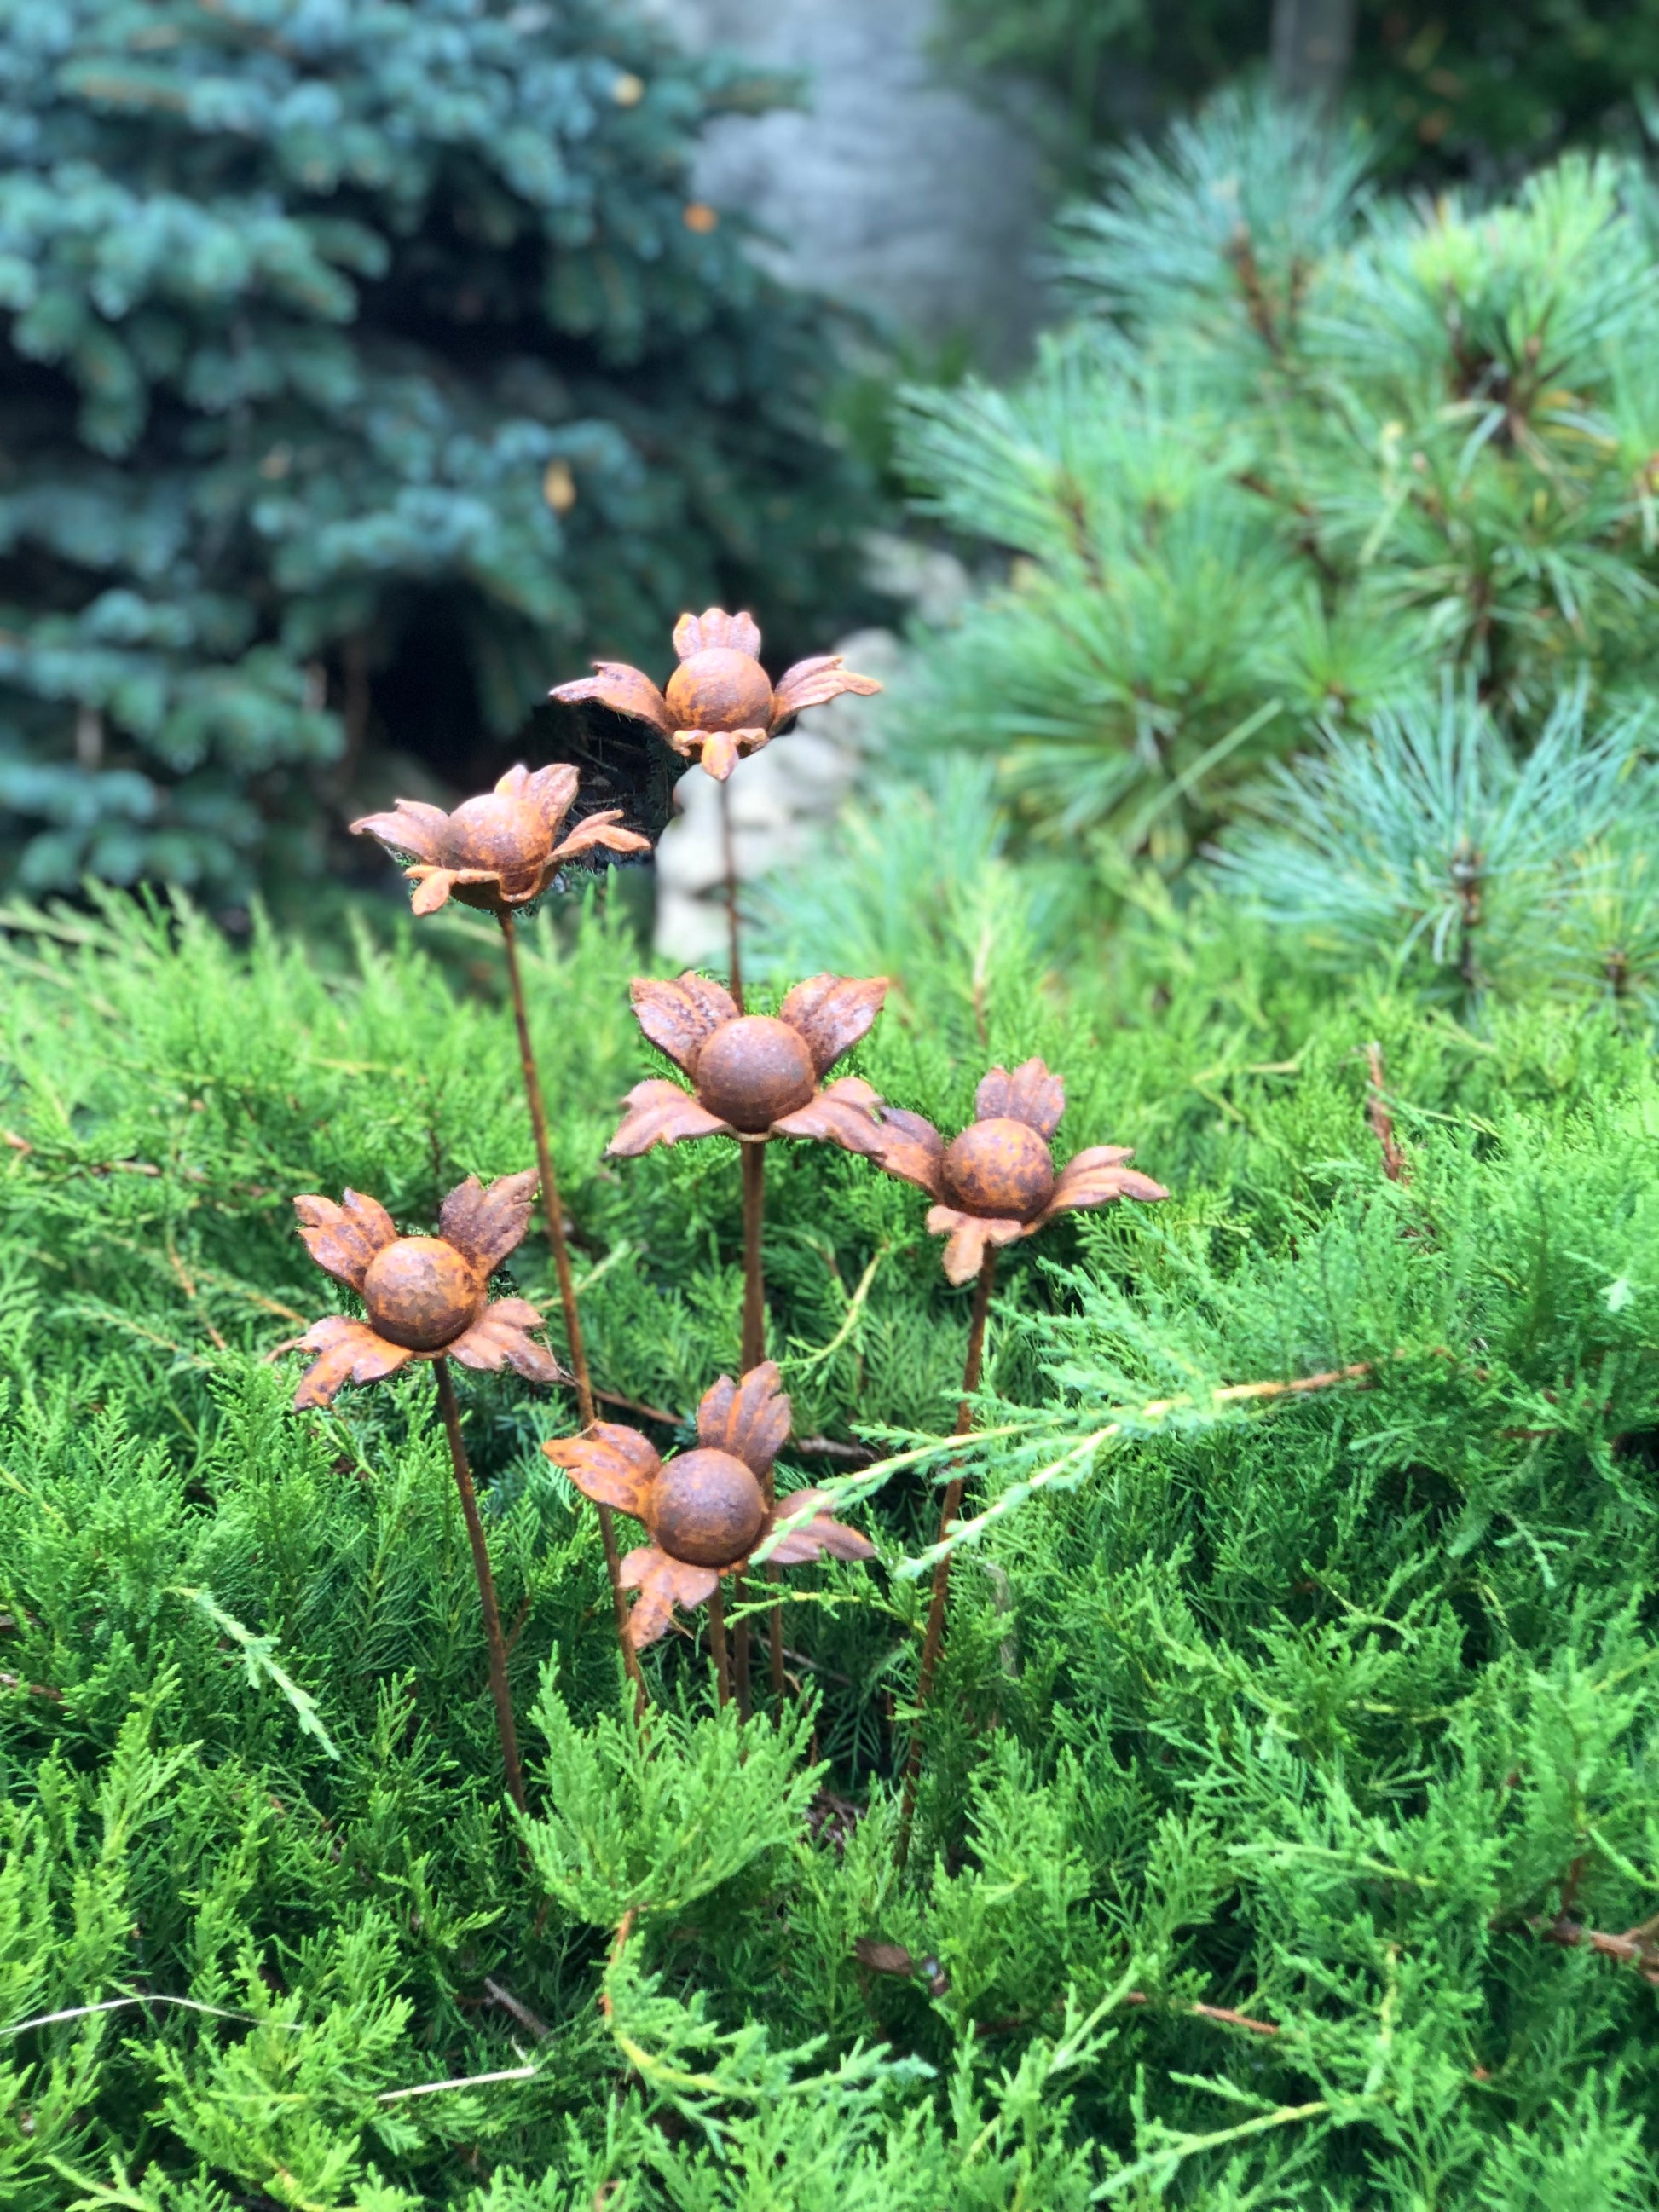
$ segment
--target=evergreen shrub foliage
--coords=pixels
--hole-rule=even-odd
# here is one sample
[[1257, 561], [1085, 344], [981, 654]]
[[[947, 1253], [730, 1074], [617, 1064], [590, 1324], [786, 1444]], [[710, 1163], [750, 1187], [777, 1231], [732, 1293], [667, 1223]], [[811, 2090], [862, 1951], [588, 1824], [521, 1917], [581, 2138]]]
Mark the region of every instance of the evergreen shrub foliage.
[[243, 897], [274, 825], [282, 870], [316, 864], [325, 820], [383, 722], [455, 783], [483, 785], [507, 763], [497, 752], [556, 672], [592, 651], [644, 651], [684, 604], [752, 604], [778, 633], [827, 611], [846, 589], [860, 501], [855, 477], [819, 428], [835, 349], [824, 313], [763, 277], [744, 252], [742, 227], [690, 200], [689, 158], [709, 116], [769, 103], [779, 90], [728, 60], [694, 59], [623, 0], [386, 0], [386, 4], [267, 0], [5, 0], [0, 6], [0, 872], [30, 888], [157, 875]]
[[1549, 987], [1576, 1000], [1590, 993], [1650, 1019], [1659, 1007], [1659, 886], [1653, 873], [1659, 842], [1659, 782], [1643, 755], [1651, 738], [1650, 718], [1642, 712], [1587, 734], [1582, 694], [1561, 699], [1531, 753], [1519, 757], [1476, 699], [1448, 692], [1437, 707], [1380, 714], [1366, 735], [1337, 735], [1326, 752], [1281, 765], [1248, 796], [1249, 820], [1214, 857], [1219, 884], [1273, 923], [1296, 933], [1307, 955], [1340, 972], [1389, 961], [1433, 994], [1470, 1012], [1490, 993], [1524, 996]]
[[[468, 1559], [423, 1372], [295, 1416], [289, 1340], [329, 1297], [290, 1229], [290, 1193], [366, 1187], [418, 1227], [459, 1173], [521, 1168], [530, 1143], [502, 1010], [456, 996], [430, 950], [361, 943], [347, 977], [262, 927], [239, 954], [196, 918], [107, 897], [88, 915], [11, 911], [0, 946], [0, 2198], [9, 2208], [517, 2212], [928, 2212], [1123, 2204], [1605, 2212], [1651, 2203], [1656, 1817], [1659, 1087], [1631, 1012], [1535, 992], [1486, 1000], [1478, 1030], [1388, 979], [1327, 981], [1204, 897], [1180, 917], [1150, 889], [1106, 965], [1044, 959], [1050, 927], [980, 818], [976, 865], [917, 879], [907, 918], [878, 839], [794, 906], [802, 948], [857, 970], [859, 889], [896, 982], [856, 1065], [886, 1096], [955, 1127], [987, 1062], [1041, 1052], [1069, 1081], [1063, 1146], [1126, 1141], [1175, 1194], [1161, 1208], [1068, 1218], [1003, 1267], [969, 1469], [979, 1534], [960, 1551], [908, 1874], [893, 1862], [939, 1458], [880, 1473], [818, 1447], [918, 1448], [951, 1425], [968, 1298], [945, 1288], [920, 1195], [829, 1146], [777, 1146], [768, 1201], [773, 1331], [797, 1414], [782, 1482], [829, 1480], [881, 1558], [792, 1576], [786, 1638], [801, 1698], [781, 1729], [718, 1716], [700, 1655], [682, 1638], [652, 1650], [648, 1757], [623, 1691], [597, 1524], [536, 1447], [573, 1408], [511, 1376], [463, 1382], [532, 1774], [521, 1849], [504, 1809]], [[623, 989], [634, 948], [596, 904], [562, 947], [544, 922], [526, 949], [597, 1383], [663, 1412], [662, 1443], [738, 1348], [737, 1160], [721, 1139], [601, 1167], [616, 1097], [649, 1067]], [[534, 1240], [514, 1255], [518, 1288], [538, 1296], [549, 1264]], [[1224, 1399], [1219, 1386], [1321, 1379], [1311, 1390]], [[464, 951], [487, 922], [423, 923]]]
[[[1659, 67], [1659, 8], [1655, 0], [1461, 0], [1455, 9], [1394, 0], [1357, 0], [1346, 99], [1376, 127], [1389, 167], [1431, 180], [1505, 173], [1556, 154], [1565, 142], [1639, 145], [1652, 129], [1651, 87]], [[945, 0], [941, 46], [1002, 86], [1011, 76], [1042, 87], [1052, 95], [1054, 151], [1075, 171], [1104, 143], [1184, 106], [1267, 60], [1270, 11], [1235, 0], [1188, 0], [1177, 12], [1146, 0]]]
[[1373, 189], [1364, 142], [1346, 129], [1231, 94], [1156, 152], [1134, 149], [1115, 158], [1103, 196], [1069, 221], [1064, 264], [1085, 312], [1048, 344], [1026, 386], [1010, 392], [977, 385], [909, 395], [905, 452], [928, 514], [1013, 556], [1007, 580], [933, 649], [910, 723], [918, 740], [995, 753], [1008, 792], [1038, 828], [1066, 842], [1105, 836], [1174, 863], [1223, 817], [1262, 761], [1437, 696], [1444, 678], [1477, 688], [1501, 735], [1525, 749], [1563, 694], [1582, 690], [1595, 719], [1650, 689], [1654, 675], [1655, 514], [1650, 464], [1659, 443], [1659, 289], [1650, 190], [1636, 170], [1574, 155], [1490, 207], [1452, 194], [1422, 203]]

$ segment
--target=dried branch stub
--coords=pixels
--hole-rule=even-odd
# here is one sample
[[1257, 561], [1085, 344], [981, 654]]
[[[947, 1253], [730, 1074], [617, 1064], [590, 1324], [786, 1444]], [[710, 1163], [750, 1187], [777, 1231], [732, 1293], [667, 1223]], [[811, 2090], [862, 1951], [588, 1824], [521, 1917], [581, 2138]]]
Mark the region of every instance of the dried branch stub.
[[392, 811], [362, 817], [350, 825], [353, 833], [374, 836], [392, 854], [414, 856], [404, 874], [416, 886], [411, 907], [416, 915], [432, 914], [453, 897], [466, 905], [500, 915], [540, 898], [562, 866], [599, 848], [627, 855], [650, 849], [647, 837], [619, 827], [620, 810], [605, 810], [584, 818], [567, 837], [559, 834], [578, 793], [577, 769], [559, 763], [532, 773], [520, 764], [507, 771], [491, 792], [467, 799], [450, 814], [427, 802], [399, 799]]
[[874, 1547], [860, 1533], [833, 1519], [827, 1494], [805, 1489], [768, 1504], [772, 1465], [789, 1432], [792, 1410], [775, 1363], [768, 1361], [745, 1373], [740, 1383], [722, 1376], [698, 1406], [698, 1445], [665, 1462], [647, 1437], [621, 1424], [597, 1423], [579, 1437], [547, 1442], [542, 1448], [588, 1498], [641, 1520], [652, 1540], [622, 1561], [623, 1586], [638, 1592], [629, 1618], [629, 1638], [636, 1651], [668, 1632], [676, 1604], [689, 1612], [708, 1601], [724, 1576], [738, 1573], [781, 1513], [806, 1518], [788, 1531], [771, 1555], [773, 1565], [789, 1565], [830, 1557], [850, 1560], [874, 1557]]
[[525, 1237], [537, 1176], [530, 1170], [483, 1186], [472, 1176], [448, 1193], [441, 1208], [439, 1236], [402, 1236], [379, 1200], [347, 1188], [339, 1204], [318, 1194], [295, 1198], [301, 1234], [319, 1267], [363, 1298], [367, 1319], [332, 1315], [312, 1325], [298, 1347], [319, 1354], [295, 1392], [295, 1407], [327, 1407], [345, 1382], [368, 1383], [397, 1371], [410, 1362], [452, 1358], [471, 1369], [497, 1370], [507, 1365], [538, 1382], [569, 1382], [550, 1351], [526, 1334], [543, 1326], [538, 1310], [521, 1298], [488, 1300], [489, 1275]]
[[638, 1157], [658, 1145], [721, 1133], [753, 1144], [781, 1137], [820, 1139], [866, 1156], [876, 1156], [883, 1141], [878, 1093], [860, 1077], [823, 1081], [831, 1067], [869, 1030], [890, 986], [885, 977], [856, 980], [821, 974], [793, 988], [774, 1016], [741, 1014], [730, 994], [720, 986], [690, 970], [673, 982], [635, 978], [630, 994], [641, 1030], [687, 1074], [691, 1091], [665, 1078], [643, 1080], [627, 1095], [625, 1116], [607, 1149], [613, 1157]]
[[884, 1140], [874, 1157], [887, 1172], [917, 1185], [934, 1200], [926, 1224], [931, 1233], [948, 1237], [944, 1268], [952, 1285], [962, 1285], [978, 1273], [986, 1246], [1004, 1246], [1033, 1235], [1061, 1212], [1099, 1207], [1126, 1197], [1150, 1203], [1168, 1197], [1166, 1189], [1127, 1164], [1133, 1156], [1129, 1147], [1088, 1147], [1056, 1171], [1050, 1143], [1066, 1108], [1064, 1084], [1036, 1057], [1012, 1071], [994, 1066], [977, 1088], [975, 1121], [949, 1144], [924, 1116], [890, 1106], [882, 1107]]
[[596, 662], [596, 675], [556, 686], [550, 696], [569, 704], [589, 699], [652, 726], [676, 751], [720, 781], [727, 779], [739, 757], [760, 750], [797, 714], [845, 694], [872, 696], [882, 689], [877, 681], [844, 669], [840, 655], [815, 655], [792, 665], [775, 687], [759, 660], [761, 634], [750, 615], [709, 608], [701, 616], [682, 614], [672, 635], [679, 662], [664, 692], [642, 672], [626, 664]]

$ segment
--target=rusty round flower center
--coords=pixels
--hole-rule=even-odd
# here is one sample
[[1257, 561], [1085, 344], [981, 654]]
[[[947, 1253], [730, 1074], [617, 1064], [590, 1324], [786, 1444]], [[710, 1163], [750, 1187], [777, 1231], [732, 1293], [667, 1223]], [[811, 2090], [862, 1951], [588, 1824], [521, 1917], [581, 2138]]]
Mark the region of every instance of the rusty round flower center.
[[744, 1134], [761, 1135], [777, 1120], [805, 1105], [816, 1092], [816, 1071], [805, 1038], [787, 1024], [771, 1017], [750, 1016], [732, 1019], [713, 1032], [700, 1048], [694, 1073], [698, 1102]]
[[465, 801], [448, 818], [443, 836], [444, 864], [454, 869], [492, 871], [511, 875], [536, 868], [546, 856], [551, 843], [548, 824], [538, 811], [519, 798], [492, 792]]
[[438, 1351], [462, 1334], [477, 1317], [483, 1302], [483, 1288], [461, 1252], [440, 1237], [404, 1237], [380, 1250], [365, 1274], [362, 1293], [369, 1322], [378, 1334], [396, 1345], [419, 1351]]
[[980, 1217], [1012, 1218], [1028, 1223], [1042, 1212], [1053, 1193], [1055, 1177], [1050, 1150], [1042, 1137], [1024, 1122], [1007, 1117], [996, 1117], [971, 1124], [947, 1148], [942, 1164], [943, 1187], [948, 1201], [963, 1212]]
[[773, 696], [771, 684], [758, 660], [731, 647], [715, 647], [694, 653], [678, 666], [668, 683], [665, 697], [678, 728], [723, 732], [749, 727], [767, 728], [772, 714]]
[[730, 1453], [715, 1448], [696, 1448], [666, 1462], [647, 1493], [647, 1523], [653, 1540], [670, 1556], [688, 1564], [713, 1568], [730, 1567], [745, 1556], [756, 1542], [765, 1519], [765, 1504], [759, 1481], [750, 1467]]

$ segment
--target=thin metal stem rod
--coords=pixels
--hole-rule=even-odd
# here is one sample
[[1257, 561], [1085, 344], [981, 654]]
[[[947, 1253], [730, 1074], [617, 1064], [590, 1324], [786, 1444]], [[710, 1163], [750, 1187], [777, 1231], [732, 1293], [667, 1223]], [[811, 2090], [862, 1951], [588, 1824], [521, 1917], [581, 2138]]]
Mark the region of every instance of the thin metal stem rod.
[[479, 1590], [488, 1656], [489, 1680], [509, 1795], [520, 1813], [527, 1810], [508, 1681], [507, 1653], [486, 1542], [460, 1427], [459, 1413], [447, 1358], [434, 1360], [438, 1402], [447, 1438], [455, 1481], [459, 1494]]
[[[741, 1722], [746, 1725], [751, 1716], [750, 1649], [750, 1620], [741, 1617], [736, 1623], [732, 1633], [732, 1658], [735, 1691]], [[744, 1601], [744, 1581], [741, 1573], [734, 1573], [732, 1578], [733, 1605], [740, 1607]]]
[[766, 1318], [763, 1248], [766, 1145], [764, 1141], [745, 1141], [741, 1144], [744, 1249], [744, 1293], [741, 1343], [741, 1368], [745, 1374], [766, 1358]]
[[[766, 1315], [763, 1244], [766, 1146], [761, 1141], [742, 1145], [744, 1282], [740, 1365], [745, 1374], [766, 1358]], [[775, 1696], [781, 1699], [785, 1688], [781, 1603], [774, 1603], [768, 1615], [770, 1684]], [[741, 1696], [745, 1694], [749, 1638], [747, 1620], [737, 1624], [737, 1662]], [[769, 1508], [775, 1500], [775, 1486], [769, 1468], [765, 1486]], [[767, 1581], [776, 1582], [776, 1571], [769, 1567], [763, 1571]]]
[[722, 1709], [730, 1702], [732, 1686], [722, 1592], [718, 1583], [708, 1601], [711, 1645], [716, 1669], [718, 1705]]
[[729, 990], [740, 1014], [744, 1010], [740, 954], [740, 924], [739, 892], [729, 779], [718, 784], [723, 853], [725, 896], [727, 913], [729, 950]]
[[[922, 1753], [922, 1725], [945, 1638], [951, 1557], [948, 1553], [936, 1564], [918, 1676], [916, 1719], [907, 1757], [897, 1850], [898, 1864], [904, 1866], [909, 1848]], [[988, 1243], [984, 1248], [971, 1315], [963, 1387], [955, 1434], [966, 1434], [971, 1425], [971, 1396], [981, 1381], [986, 1328], [995, 1273], [995, 1249]], [[940, 1512], [939, 1539], [942, 1543], [960, 1513], [965, 1478], [955, 1473], [945, 1488]]]
[[[504, 944], [526, 1094], [531, 1118], [544, 1218], [555, 1267], [583, 1430], [595, 1420], [595, 1405], [549, 1134], [545, 1107], [532, 1042], [514, 917], [510, 909], [502, 908], [498, 915]], [[597, 1508], [617, 1626], [627, 1673], [635, 1687], [636, 1705], [643, 1705], [646, 1695], [639, 1662], [628, 1632], [629, 1607], [620, 1583], [620, 1554], [611, 1509], [600, 1503]]]

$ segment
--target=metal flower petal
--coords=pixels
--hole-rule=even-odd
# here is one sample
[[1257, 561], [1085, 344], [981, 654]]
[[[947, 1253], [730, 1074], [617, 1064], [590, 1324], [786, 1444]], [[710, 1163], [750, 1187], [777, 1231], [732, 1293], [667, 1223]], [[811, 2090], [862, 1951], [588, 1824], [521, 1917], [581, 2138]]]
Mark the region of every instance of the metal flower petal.
[[883, 1129], [877, 1113], [882, 1103], [878, 1093], [862, 1078], [847, 1077], [828, 1085], [804, 1106], [775, 1121], [769, 1131], [769, 1135], [831, 1141], [862, 1157], [879, 1158], [884, 1142]]
[[473, 1175], [447, 1193], [440, 1207], [440, 1231], [442, 1237], [475, 1266], [482, 1276], [489, 1273], [521, 1243], [528, 1230], [531, 1207], [538, 1177], [534, 1169], [501, 1177], [486, 1187]]
[[703, 651], [726, 649], [757, 659], [761, 644], [761, 632], [748, 612], [729, 615], [719, 608], [709, 608], [701, 617], [684, 612], [674, 625], [673, 643], [678, 657], [683, 661]]
[[307, 1369], [295, 1391], [293, 1402], [295, 1410], [328, 1407], [345, 1382], [368, 1383], [393, 1372], [415, 1356], [410, 1350], [384, 1340], [364, 1322], [335, 1315], [315, 1322], [300, 1341], [300, 1349], [320, 1352], [321, 1356]]
[[517, 764], [499, 779], [495, 787], [498, 794], [522, 799], [539, 814], [551, 836], [555, 836], [579, 793], [579, 775], [575, 767], [567, 763], [552, 763], [532, 773]]
[[619, 1579], [621, 1588], [638, 1589], [639, 1595], [629, 1614], [628, 1634], [635, 1651], [659, 1639], [671, 1628], [675, 1603], [689, 1611], [707, 1601], [719, 1583], [716, 1571], [690, 1565], [669, 1557], [653, 1544], [635, 1548], [622, 1560]]
[[374, 1199], [347, 1188], [339, 1205], [320, 1194], [297, 1195], [293, 1201], [301, 1224], [300, 1233], [315, 1262], [328, 1274], [354, 1291], [361, 1291], [368, 1266], [379, 1252], [397, 1240], [398, 1231], [387, 1211]]
[[883, 688], [878, 681], [845, 670], [840, 655], [818, 655], [801, 660], [787, 670], [775, 686], [772, 726], [774, 732], [791, 716], [846, 694], [865, 696], [878, 695]]
[[399, 798], [392, 811], [363, 817], [349, 823], [351, 833], [371, 835], [390, 852], [408, 854], [429, 863], [441, 859], [441, 840], [448, 818], [443, 810], [429, 803]]
[[1051, 1139], [1065, 1111], [1066, 1097], [1063, 1082], [1050, 1073], [1041, 1058], [1031, 1058], [1012, 1073], [1000, 1066], [993, 1067], [980, 1084], [975, 1094], [975, 1119], [1008, 1118], [1025, 1123], [1046, 1141]]
[[792, 1493], [779, 1500], [775, 1517], [779, 1521], [792, 1520], [811, 1506], [812, 1516], [788, 1530], [769, 1550], [769, 1563], [778, 1565], [799, 1565], [828, 1555], [842, 1560], [867, 1559], [876, 1555], [874, 1545], [863, 1534], [832, 1518], [833, 1500], [827, 1492], [810, 1489]]
[[542, 1315], [525, 1300], [516, 1298], [498, 1301], [486, 1306], [479, 1318], [447, 1347], [447, 1356], [474, 1370], [498, 1371], [505, 1364], [533, 1382], [547, 1384], [573, 1381], [547, 1347], [533, 1341], [525, 1332], [542, 1327]]
[[638, 1084], [626, 1095], [626, 1114], [605, 1150], [610, 1157], [638, 1158], [659, 1143], [669, 1144], [717, 1133], [736, 1135], [731, 1126], [701, 1106], [695, 1098], [665, 1079], [651, 1079]]
[[698, 1050], [712, 1031], [738, 1016], [736, 1002], [723, 987], [689, 969], [673, 981], [637, 977], [630, 984], [630, 996], [637, 1020], [645, 1036], [688, 1074], [693, 1074]]
[[618, 1424], [598, 1421], [578, 1437], [546, 1441], [542, 1447], [546, 1456], [568, 1473], [576, 1487], [590, 1498], [641, 1520], [644, 1516], [644, 1492], [663, 1464], [653, 1445], [635, 1430]]
[[944, 1139], [937, 1128], [922, 1115], [884, 1103], [881, 1109], [884, 1143], [875, 1157], [884, 1171], [913, 1183], [937, 1200], [944, 1198], [941, 1164], [945, 1149]]
[[1170, 1192], [1150, 1177], [1122, 1164], [1133, 1156], [1132, 1151], [1120, 1146], [1091, 1147], [1073, 1157], [1059, 1177], [1047, 1211], [1048, 1217], [1063, 1211], [1099, 1207], [1125, 1197], [1151, 1203], [1168, 1198]]
[[742, 1461], [763, 1481], [789, 1433], [792, 1414], [790, 1400], [781, 1390], [780, 1369], [775, 1362], [765, 1361], [746, 1372], [739, 1383], [722, 1376], [704, 1395], [698, 1407], [697, 1431], [700, 1445], [726, 1451]]
[[650, 850], [650, 839], [643, 835], [612, 826], [621, 820], [621, 810], [607, 810], [586, 817], [549, 855], [550, 863], [561, 863], [597, 848], [628, 854]]
[[890, 982], [884, 976], [856, 980], [824, 972], [798, 984], [787, 994], [778, 1009], [778, 1018], [798, 1030], [806, 1041], [819, 1078], [869, 1031], [883, 1006]]
[[641, 671], [627, 664], [594, 662], [595, 675], [552, 688], [550, 697], [570, 704], [590, 699], [623, 714], [648, 722], [665, 738], [672, 732], [676, 723], [660, 690]]
[[418, 917], [438, 911], [447, 902], [459, 878], [459, 872], [443, 868], [418, 866], [406, 869], [405, 874], [416, 886], [411, 902], [411, 911]]
[[1027, 1224], [1013, 1218], [988, 1218], [968, 1214], [945, 1205], [934, 1205], [926, 1218], [929, 1234], [949, 1236], [943, 1262], [947, 1279], [957, 1287], [969, 1281], [978, 1273], [986, 1245], [1003, 1247], [1029, 1234], [1036, 1224]]
[[724, 732], [677, 730], [672, 743], [685, 757], [696, 759], [699, 764], [714, 781], [723, 782], [729, 778], [739, 758], [763, 749], [769, 741], [769, 732], [764, 728], [751, 727]]

